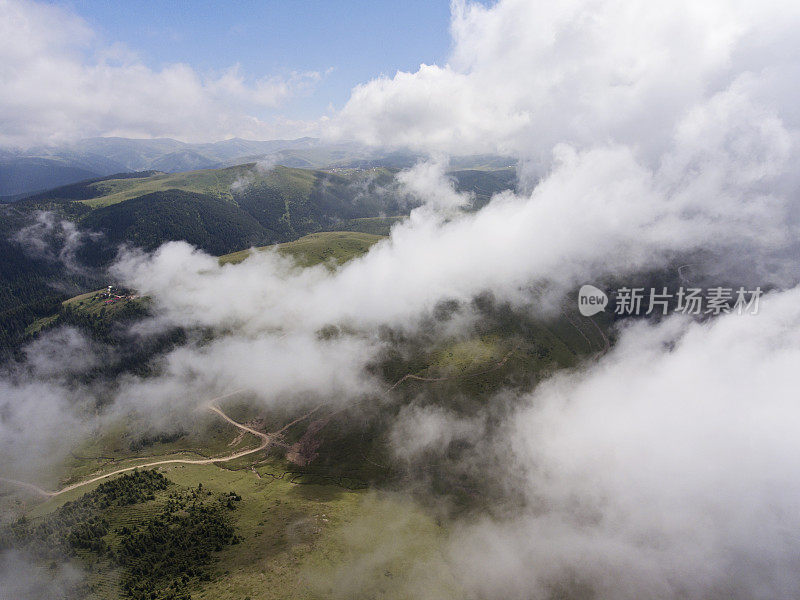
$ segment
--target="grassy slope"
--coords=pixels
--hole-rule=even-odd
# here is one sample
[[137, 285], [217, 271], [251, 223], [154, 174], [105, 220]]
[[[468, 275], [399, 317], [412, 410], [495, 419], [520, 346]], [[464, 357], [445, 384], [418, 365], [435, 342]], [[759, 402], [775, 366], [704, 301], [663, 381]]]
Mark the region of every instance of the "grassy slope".
[[57, 314], [47, 316], [38, 318], [25, 328], [24, 333], [25, 336], [32, 336], [38, 333], [42, 330], [55, 324], [58, 319], [58, 314]]
[[[347, 232], [322, 232], [308, 235], [294, 241], [275, 245], [256, 248], [256, 252], [275, 248], [283, 255], [292, 257], [303, 267], [331, 261], [340, 264], [366, 253], [372, 245], [381, 240], [383, 236], [357, 232]], [[236, 264], [241, 262], [251, 254], [252, 250], [249, 249], [224, 255], [219, 258], [220, 264]]]
[[[148, 302], [147, 298], [136, 297], [138, 298], [125, 297], [112, 303], [108, 303], [101, 296], [105, 289], [90, 291], [68, 299], [61, 303], [62, 310], [70, 310], [96, 318], [111, 320], [128, 309], [135, 307], [145, 307]], [[54, 326], [59, 322], [60, 313], [39, 318], [26, 328], [25, 332], [27, 336], [32, 336], [47, 328]]]
[[169, 189], [179, 189], [190, 192], [207, 193], [220, 197], [224, 194], [230, 197], [228, 191], [231, 185], [244, 171], [243, 167], [232, 167], [224, 170], [203, 170], [172, 174], [161, 174], [144, 178], [107, 180], [88, 185], [100, 196], [81, 201], [92, 208], [111, 205], [149, 193]]
[[[97, 197], [80, 201], [93, 208], [111, 205], [149, 193], [171, 189], [178, 189], [189, 192], [204, 193], [219, 199], [232, 200], [231, 187], [234, 183], [246, 177], [253, 177], [255, 164], [246, 164], [220, 169], [208, 169], [171, 174], [161, 174], [146, 178], [107, 180], [95, 183], [89, 186], [101, 194]], [[316, 177], [316, 172], [308, 170], [291, 169], [284, 167], [276, 167], [268, 173], [257, 178], [267, 181], [278, 189], [286, 193], [308, 195]]]
[[146, 301], [142, 298], [133, 298], [126, 296], [109, 304], [101, 295], [106, 289], [101, 289], [76, 296], [67, 300], [62, 303], [63, 307], [84, 312], [96, 316], [100, 316], [101, 312], [110, 316], [120, 312], [129, 304], [136, 304], [141, 305]]
[[[346, 490], [333, 486], [295, 484], [283, 479], [273, 479], [266, 474], [275, 469], [270, 465], [259, 466], [260, 478], [248, 470], [230, 470], [211, 465], [170, 465], [161, 469], [167, 478], [182, 487], [196, 487], [198, 483], [214, 494], [234, 491], [243, 498], [231, 515], [242, 542], [217, 552], [210, 582], [194, 582], [192, 597], [199, 600], [254, 600], [352, 598], [352, 574], [369, 597], [396, 598], [413, 598], [410, 587], [414, 563], [422, 558], [430, 571], [447, 572], [441, 553], [444, 531], [429, 514], [409, 500], [392, 494]], [[168, 491], [157, 493], [155, 501], [113, 509], [108, 516], [112, 532], [116, 527], [133, 525], [156, 514], [166, 498]], [[96, 600], [116, 600], [121, 598], [117, 584], [119, 574], [96, 562], [87, 575]], [[98, 486], [94, 484], [47, 501], [27, 515], [35, 520]], [[451, 588], [442, 597], [458, 597], [453, 583]], [[363, 561], [365, 551], [371, 560]]]
[[[440, 554], [444, 531], [431, 515], [408, 499], [394, 495], [291, 480], [284, 472], [288, 464], [281, 460], [264, 460], [260, 454], [216, 465], [167, 465], [158, 468], [172, 481], [183, 487], [196, 487], [198, 483], [215, 494], [234, 490], [243, 499], [232, 515], [241, 543], [219, 551], [210, 582], [195, 582], [192, 598], [209, 600], [351, 598], [350, 579], [341, 575], [355, 569], [361, 585], [383, 598], [413, 598], [408, 586], [416, 575], [412, 567], [421, 556], [436, 571], [447, 571]], [[59, 486], [155, 458], [195, 458], [199, 456], [221, 455], [252, 446], [252, 435], [240, 439], [235, 428], [210, 414], [199, 417], [195, 434], [164, 444], [156, 443], [142, 451], [132, 452], [128, 443], [137, 425], [125, 420], [77, 449], [62, 469], [69, 474]], [[88, 580], [94, 590], [94, 600], [121, 598], [118, 586], [119, 574], [88, 556]], [[114, 509], [109, 518], [112, 530], [123, 525], [130, 526], [156, 514], [167, 493], [157, 495], [156, 501]], [[62, 494], [26, 511], [28, 518], [36, 520], [97, 487], [99, 482]], [[224, 407], [238, 419], [245, 405]], [[374, 559], [364, 564], [363, 552], [374, 553]]]
[[[215, 578], [192, 595], [203, 600], [221, 600], [247, 598], [266, 599], [354, 598], [352, 586], [356, 580], [364, 597], [409, 598], [407, 581], [412, 574], [412, 560], [426, 560], [430, 568], [444, 569], [440, 556], [442, 533], [431, 516], [407, 499], [385, 494], [342, 490], [331, 486], [297, 485], [282, 480], [258, 479], [247, 474], [218, 470], [207, 474], [208, 485], [224, 489], [236, 489], [243, 499], [236, 513], [238, 529], [253, 532], [239, 546], [227, 548], [220, 553]], [[198, 476], [189, 469], [177, 470], [167, 475], [179, 483], [185, 480], [189, 485]], [[365, 564], [364, 556], [372, 557]]]
[[389, 216], [387, 217], [367, 217], [348, 220], [341, 223], [333, 229], [337, 231], [351, 231], [371, 234], [376, 235], [389, 236], [391, 227], [407, 218], [404, 216]]
[[216, 199], [232, 200], [231, 187], [237, 182], [263, 182], [287, 194], [307, 196], [321, 172], [317, 171], [278, 166], [268, 171], [259, 171], [254, 162], [218, 169], [204, 169], [174, 173], [163, 173], [145, 172], [112, 178], [104, 178], [98, 181], [80, 182], [41, 193], [28, 199], [28, 202], [38, 203], [49, 200], [72, 200], [93, 208], [107, 206], [154, 192], [173, 189], [206, 194]]

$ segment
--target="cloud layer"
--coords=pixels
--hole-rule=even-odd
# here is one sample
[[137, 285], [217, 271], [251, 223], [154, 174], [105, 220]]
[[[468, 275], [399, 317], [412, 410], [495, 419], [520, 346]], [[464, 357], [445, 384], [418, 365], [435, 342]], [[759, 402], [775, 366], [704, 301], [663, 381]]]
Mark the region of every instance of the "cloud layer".
[[646, 153], [660, 152], [673, 136], [673, 125], [694, 107], [721, 93], [745, 86], [756, 88], [761, 99], [794, 113], [792, 87], [785, 78], [796, 80], [797, 50], [793, 35], [800, 15], [796, 5], [778, 0], [757, 3], [745, 1], [673, 2], [662, 6], [618, 0], [599, 2], [571, 0], [554, 4], [521, 0], [505, 0], [489, 6], [459, 0], [453, 3], [453, 53], [446, 65], [422, 65], [415, 73], [399, 72], [393, 77], [382, 77], [356, 87], [349, 102], [331, 124], [330, 133], [380, 145], [405, 146], [424, 151], [513, 153], [548, 162], [550, 149], [559, 142], [584, 147], [606, 142], [629, 144]]
[[[598, 361], [549, 379], [531, 394], [506, 391], [520, 406], [490, 442], [481, 440], [490, 420], [481, 414], [455, 420], [444, 407], [404, 408], [390, 434], [401, 462], [413, 463], [416, 454], [446, 452], [452, 441], [466, 439], [503, 458], [509, 470], [491, 474], [523, 500], [504, 515], [455, 523], [448, 557], [469, 598], [549, 598], [554, 590], [580, 597], [590, 589], [603, 598], [770, 598], [798, 596], [799, 479], [795, 374], [800, 352], [797, 174], [799, 58], [794, 42], [798, 7], [781, 2], [681, 2], [660, 6], [619, 0], [540, 3], [506, 0], [488, 7], [455, 2], [451, 62], [369, 82], [357, 89], [329, 132], [371, 143], [411, 147], [429, 152], [510, 151], [522, 159], [522, 191], [499, 194], [479, 212], [459, 212], [465, 200], [446, 179], [442, 160], [417, 165], [398, 180], [424, 203], [367, 254], [332, 272], [323, 266], [301, 270], [274, 252], [255, 253], [239, 265], [225, 265], [181, 242], [170, 242], [151, 254], [124, 252], [114, 269], [121, 282], [151, 296], [159, 319], [155, 324], [210, 328], [216, 337], [169, 352], [155, 378], [124, 378], [114, 394], [119, 410], [135, 407], [155, 420], [176, 406], [190, 408], [214, 393], [246, 388], [268, 404], [314, 400], [345, 402], [381, 390], [363, 369], [382, 347], [378, 331], [387, 326], [413, 331], [441, 300], [468, 301], [485, 290], [532, 311], [557, 311], [564, 293], [583, 283], [674, 268], [687, 257], [725, 282], [776, 287], [758, 316], [728, 316], [702, 323], [679, 319], [632, 325], [622, 331], [617, 347]], [[10, 402], [0, 444], [22, 448], [33, 438], [23, 424], [44, 418], [48, 404], [68, 413], [75, 394], [48, 371], [48, 350], [40, 347], [30, 367], [35, 380], [20, 378], [3, 389]], [[239, 86], [235, 73], [229, 82], [199, 83], [201, 99], [220, 91], [266, 102], [271, 94]], [[45, 399], [15, 413], [27, 394]], [[325, 326], [336, 326], [330, 339], [318, 334]]]
[[126, 48], [99, 45], [88, 25], [72, 13], [60, 7], [21, 0], [1, 0], [0, 8], [0, 144], [25, 146], [40, 143], [55, 143], [93, 136], [172, 137], [187, 141], [214, 141], [232, 136], [267, 139], [289, 134], [298, 135], [309, 129], [310, 124], [259, 118], [267, 110], [276, 108], [294, 95], [310, 88], [322, 77], [317, 72], [295, 73], [286, 78], [266, 77], [250, 82], [236, 65], [217, 75], [205, 75], [184, 64], [168, 65], [159, 70], [150, 69]]
[[497, 449], [507, 453], [508, 481], [515, 481], [527, 499], [522, 514], [470, 524], [457, 533], [450, 550], [471, 598], [545, 598], [555, 582], [565, 582], [569, 590], [592, 589], [601, 598], [789, 598], [800, 593], [798, 569], [800, 514], [799, 443], [794, 430], [800, 413], [795, 391], [795, 366], [800, 358], [800, 288], [769, 296], [759, 316], [731, 315], [703, 325], [676, 319], [654, 326], [641, 323], [626, 329], [614, 351], [583, 372], [561, 374], [543, 384], [508, 421], [507, 442]]

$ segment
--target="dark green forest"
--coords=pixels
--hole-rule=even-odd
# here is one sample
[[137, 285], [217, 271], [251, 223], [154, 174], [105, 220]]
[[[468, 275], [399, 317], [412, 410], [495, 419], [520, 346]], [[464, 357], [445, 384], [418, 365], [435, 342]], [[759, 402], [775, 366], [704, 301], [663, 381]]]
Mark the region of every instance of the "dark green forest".
[[214, 255], [219, 255], [263, 243], [268, 236], [267, 230], [251, 216], [232, 203], [219, 201], [206, 195], [178, 190], [169, 190], [162, 192], [156, 192], [92, 211], [80, 222], [83, 227], [92, 231], [103, 231], [103, 237], [86, 241], [78, 254], [87, 265], [102, 266], [113, 260], [119, 245], [124, 243], [149, 251], [153, 250], [168, 240], [184, 240]]

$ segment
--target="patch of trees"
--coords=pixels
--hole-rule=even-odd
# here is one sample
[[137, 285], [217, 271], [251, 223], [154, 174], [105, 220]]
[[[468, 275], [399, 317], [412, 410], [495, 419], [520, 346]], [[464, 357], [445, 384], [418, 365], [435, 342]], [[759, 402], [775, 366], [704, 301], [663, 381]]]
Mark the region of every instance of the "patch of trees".
[[[214, 495], [200, 484], [195, 488], [181, 490], [175, 489], [166, 497], [155, 494], [174, 485], [156, 470], [138, 470], [104, 483], [75, 501], [66, 503], [49, 516], [34, 521], [22, 518], [0, 530], [0, 551], [13, 548], [27, 551], [34, 558], [45, 561], [74, 556], [96, 564], [100, 558], [107, 567], [121, 569], [120, 586], [125, 597], [135, 600], [190, 600], [190, 585], [196, 582], [210, 580], [210, 566], [214, 559], [214, 553], [240, 541], [231, 522], [231, 513], [242, 499], [236, 492]], [[136, 521], [112, 529], [110, 523], [116, 516], [125, 515], [123, 507], [153, 501], [161, 503], [159, 511]]]
[[131, 324], [149, 315], [148, 303], [143, 298], [114, 305], [113, 309], [104, 314], [90, 312], [71, 305], [61, 307], [55, 325], [67, 325], [77, 328], [108, 349], [101, 356], [102, 360], [87, 372], [78, 375], [80, 381], [87, 382], [101, 378], [113, 378], [123, 373], [131, 373], [141, 376], [151, 375], [154, 371], [152, 358], [168, 351], [176, 346], [186, 342], [187, 333], [183, 328], [173, 327], [147, 335], [134, 334], [130, 330]]
[[[50, 295], [35, 299], [0, 312], [0, 359], [10, 356], [17, 347], [24, 337], [26, 328], [38, 319], [56, 313], [60, 307], [64, 296], [54, 293]], [[43, 284], [40, 280], [37, 284], [34, 277], [32, 287], [37, 288]]]
[[111, 507], [127, 506], [154, 499], [154, 492], [165, 489], [172, 483], [157, 471], [133, 471], [105, 483], [74, 501], [67, 502], [46, 518], [34, 521], [23, 518], [0, 530], [0, 550], [15, 548], [25, 549], [39, 559], [57, 559], [65, 555], [74, 554], [76, 550], [87, 550], [102, 556], [109, 552], [105, 538], [110, 528], [104, 512]]
[[126, 569], [121, 583], [124, 594], [134, 600], [148, 600], [152, 598], [189, 599], [188, 584], [194, 580], [210, 581], [208, 566], [212, 561], [213, 553], [222, 550], [226, 546], [240, 541], [236, 535], [228, 514], [242, 498], [233, 492], [213, 498], [211, 492], [205, 491], [201, 485], [183, 494], [172, 494], [163, 511], [156, 517], [137, 527], [119, 529], [120, 543], [114, 551], [115, 560]]

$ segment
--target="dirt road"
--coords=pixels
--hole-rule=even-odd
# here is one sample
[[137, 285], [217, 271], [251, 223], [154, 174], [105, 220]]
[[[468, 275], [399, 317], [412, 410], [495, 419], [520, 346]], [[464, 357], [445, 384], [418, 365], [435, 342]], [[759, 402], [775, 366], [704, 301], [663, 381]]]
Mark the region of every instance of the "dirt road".
[[149, 462], [123, 468], [72, 484], [56, 491], [48, 491], [29, 483], [0, 477], [0, 481], [23, 487], [43, 496], [52, 497], [125, 472], [167, 464], [210, 464], [234, 460], [260, 451], [266, 448], [271, 442], [270, 434], [263, 433], [239, 423], [229, 417], [217, 407], [214, 403], [239, 392], [234, 392], [214, 399], [207, 403], [206, 408], [215, 413], [234, 426], [261, 439], [261, 444], [255, 448], [244, 450], [220, 457], [205, 459], [168, 459]]

